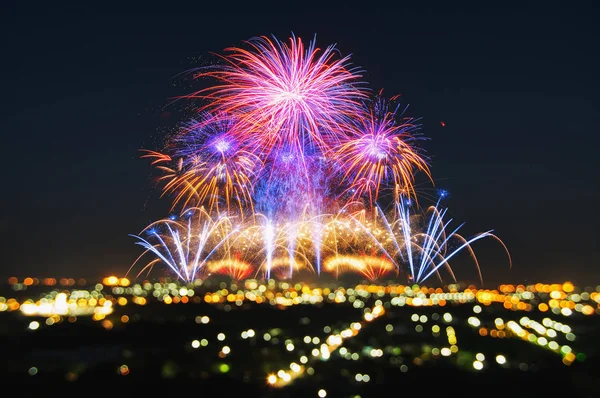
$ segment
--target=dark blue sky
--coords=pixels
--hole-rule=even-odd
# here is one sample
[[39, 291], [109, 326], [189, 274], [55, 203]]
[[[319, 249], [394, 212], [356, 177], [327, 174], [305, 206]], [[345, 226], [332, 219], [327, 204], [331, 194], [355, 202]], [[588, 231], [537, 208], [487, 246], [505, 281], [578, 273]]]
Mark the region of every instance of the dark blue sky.
[[[353, 53], [354, 63], [364, 68], [371, 88], [401, 95], [410, 105], [408, 115], [421, 118], [436, 185], [452, 193], [446, 204], [455, 220], [466, 223], [462, 230], [466, 235], [493, 228], [513, 251], [514, 268], [509, 273], [501, 250], [491, 242], [478, 244], [485, 278], [495, 281], [554, 281], [567, 279], [600, 282], [598, 158], [600, 111], [600, 79], [598, 11], [592, 7], [542, 3], [539, 7], [511, 9], [498, 6], [460, 7], [374, 7], [370, 5], [298, 9], [290, 6], [242, 8], [173, 6], [108, 9], [17, 6], [2, 6], [0, 25], [2, 41], [2, 116], [3, 179], [0, 230], [3, 249], [0, 276], [95, 276], [124, 272], [140, 252], [129, 234], [138, 232], [148, 223], [168, 214], [168, 202], [160, 199], [149, 163], [139, 159], [138, 148], [159, 148], [163, 129], [178, 122], [164, 110], [170, 96], [185, 93], [185, 87], [173, 85], [173, 76], [195, 66], [209, 54], [254, 36], [274, 34], [285, 40], [291, 32], [308, 39], [316, 33], [319, 46], [336, 43], [343, 54]], [[476, 274], [469, 264], [458, 264], [458, 278], [473, 278]]]

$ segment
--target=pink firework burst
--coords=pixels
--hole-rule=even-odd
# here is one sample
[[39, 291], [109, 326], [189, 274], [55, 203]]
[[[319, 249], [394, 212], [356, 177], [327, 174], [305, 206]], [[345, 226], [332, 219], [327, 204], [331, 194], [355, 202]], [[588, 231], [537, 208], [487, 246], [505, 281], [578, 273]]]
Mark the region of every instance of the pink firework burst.
[[197, 73], [197, 77], [213, 77], [221, 83], [207, 89], [194, 93], [190, 97], [209, 99], [214, 110], [237, 116], [239, 123], [234, 130], [246, 141], [253, 141], [262, 153], [268, 153], [283, 146], [295, 148], [301, 156], [308, 145], [326, 152], [331, 144], [339, 141], [339, 137], [347, 128], [349, 120], [361, 114], [361, 102], [367, 96], [359, 81], [361, 76], [357, 70], [349, 68], [349, 57], [336, 57], [337, 53], [335, 46], [330, 46], [322, 51], [316, 47], [313, 39], [306, 48], [301, 39], [292, 36], [288, 43], [262, 36], [247, 41], [248, 49], [235, 47], [227, 49], [228, 54], [223, 56], [226, 65], [215, 70]]
[[416, 127], [410, 123], [397, 123], [393, 112], [385, 112], [382, 116], [378, 116], [372, 111], [369, 116], [362, 119], [352, 135], [339, 145], [336, 152], [336, 157], [345, 172], [344, 178], [349, 182], [349, 191], [353, 199], [365, 198], [373, 205], [384, 188], [391, 188], [396, 195], [414, 196], [414, 172], [418, 170], [423, 171], [431, 178], [426, 160], [413, 144], [415, 137], [412, 132]]

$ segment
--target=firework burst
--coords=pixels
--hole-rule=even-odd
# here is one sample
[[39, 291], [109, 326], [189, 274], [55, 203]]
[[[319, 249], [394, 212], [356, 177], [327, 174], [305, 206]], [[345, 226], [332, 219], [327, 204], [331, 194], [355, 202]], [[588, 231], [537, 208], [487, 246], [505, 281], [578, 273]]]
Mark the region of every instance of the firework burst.
[[240, 144], [232, 132], [234, 122], [228, 116], [203, 113], [201, 119], [189, 122], [173, 140], [168, 150], [175, 155], [171, 156], [149, 150], [143, 157], [153, 158], [153, 164], [164, 174], [158, 179], [165, 182], [163, 193], [174, 194], [173, 207], [182, 202], [183, 207], [205, 204], [208, 209], [223, 208], [230, 212], [235, 207], [241, 215], [245, 206], [252, 208], [252, 184], [253, 178], [261, 162], [257, 156]]
[[336, 158], [344, 171], [344, 179], [349, 179], [349, 186], [347, 190], [351, 195], [351, 199], [355, 200], [365, 197], [372, 206], [376, 202], [383, 188], [391, 188], [395, 196], [402, 194], [414, 196], [414, 174], [416, 170], [422, 171], [431, 178], [427, 163], [414, 144], [416, 137], [414, 133], [417, 127], [410, 121], [397, 123], [396, 112], [388, 112], [387, 107], [378, 101], [375, 106], [366, 117], [359, 120], [358, 126], [354, 128], [351, 135], [343, 141], [336, 150]]
[[230, 47], [222, 58], [226, 65], [216, 70], [200, 72], [197, 77], [211, 77], [219, 81], [217, 85], [191, 95], [210, 100], [209, 107], [239, 117], [236, 132], [253, 140], [265, 153], [284, 147], [291, 147], [301, 158], [308, 144], [327, 150], [332, 142], [337, 142], [340, 132], [345, 131], [350, 121], [360, 113], [361, 100], [367, 97], [358, 80], [361, 76], [357, 70], [349, 68], [349, 57], [337, 58], [335, 46], [330, 46], [321, 52], [313, 39], [306, 47], [300, 38], [292, 37], [287, 43], [274, 38], [260, 37], [247, 41], [247, 48]]

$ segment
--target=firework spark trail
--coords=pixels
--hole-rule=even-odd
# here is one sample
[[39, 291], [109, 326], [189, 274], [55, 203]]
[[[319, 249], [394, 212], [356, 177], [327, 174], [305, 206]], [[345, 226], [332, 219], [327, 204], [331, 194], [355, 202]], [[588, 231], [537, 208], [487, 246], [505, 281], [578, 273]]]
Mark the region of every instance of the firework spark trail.
[[266, 253], [266, 278], [269, 279], [271, 274], [272, 264], [273, 260], [274, 244], [275, 233], [274, 228], [271, 222], [268, 219], [264, 230], [264, 234]]
[[[394, 233], [392, 227], [387, 219], [387, 218], [383, 212], [383, 210], [377, 205], [377, 209], [379, 213], [380, 217], [384, 224], [388, 233], [389, 233], [392, 237]], [[405, 259], [400, 246], [398, 243], [397, 239], [392, 239], [392, 242], [397, 252], [400, 257], [401, 261], [405, 261]]]
[[375, 237], [370, 229], [358, 220], [356, 218], [352, 217], [352, 218], [357, 224], [367, 235], [372, 241], [374, 243], [382, 250], [383, 255], [387, 257], [397, 268], [398, 269], [400, 268], [396, 261], [394, 259], [388, 252], [385, 248], [382, 242]]
[[[137, 259], [134, 265], [147, 253], [152, 253], [161, 259], [169, 268], [175, 272], [180, 279], [190, 282], [196, 279], [198, 273], [203, 267], [208, 259], [230, 239], [239, 230], [231, 225], [231, 220], [221, 215], [216, 221], [203, 209], [194, 208], [185, 212], [192, 215], [195, 210], [199, 215], [196, 222], [200, 225], [197, 229], [190, 219], [187, 225], [170, 219], [163, 220], [153, 223], [144, 230], [151, 237], [158, 240], [159, 244], [151, 244], [149, 240], [137, 235], [129, 235], [138, 239], [137, 244], [147, 249]], [[162, 224], [169, 233], [161, 235], [157, 230]], [[150, 262], [140, 273], [155, 263]], [[185, 241], [181, 239], [181, 231], [186, 237]], [[189, 262], [190, 254], [193, 254], [193, 261]]]
[[[512, 263], [510, 254], [502, 241], [498, 239], [496, 235], [492, 234], [492, 230], [479, 234], [467, 240], [457, 232], [463, 227], [464, 223], [460, 225], [450, 232], [446, 231], [452, 219], [444, 223], [444, 218], [449, 208], [439, 209], [439, 205], [443, 197], [443, 194], [438, 200], [435, 206], [431, 206], [426, 213], [430, 214], [425, 232], [414, 231], [411, 226], [411, 216], [405, 201], [401, 200], [396, 203], [398, 219], [394, 222], [399, 224], [403, 238], [403, 243], [412, 278], [415, 283], [421, 283], [439, 270], [442, 266], [446, 266], [452, 277], [456, 279], [452, 270], [449, 265], [449, 260], [459, 253], [466, 249], [475, 263], [480, 279], [482, 279], [479, 263], [475, 254], [471, 247], [472, 243], [486, 237], [491, 237], [499, 241], [508, 256], [510, 267]], [[453, 238], [463, 243], [454, 250], [449, 250], [449, 244]], [[420, 237], [421, 243], [417, 242]]]
[[[135, 243], [145, 248], [146, 250], [142, 255], [150, 251], [163, 261], [171, 270], [175, 272], [178, 277], [183, 280], [186, 280], [181, 274], [178, 266], [176, 262], [173, 258], [171, 252], [169, 248], [164, 242], [162, 238], [155, 231], [153, 234], [159, 241], [162, 246], [168, 254], [170, 258], [170, 260], [166, 258], [162, 253], [157, 245], [153, 245], [143, 238], [139, 236], [135, 235], [129, 235], [139, 239], [140, 242]], [[155, 263], [152, 262], [147, 265], [150, 266]], [[132, 266], [133, 267], [137, 261], [137, 259]], [[144, 271], [145, 267], [140, 273]]]
[[492, 230], [482, 233], [475, 237], [467, 241], [460, 246], [458, 248], [451, 252], [451, 254], [445, 257], [437, 264], [433, 266], [429, 273], [422, 278], [417, 280], [423, 281], [428, 278], [441, 267], [446, 264], [447, 264], [449, 260], [457, 254], [463, 249], [469, 246], [474, 242], [478, 240], [488, 236], [492, 236]]
[[288, 252], [290, 265], [289, 266], [290, 277], [292, 276], [294, 269], [295, 259], [295, 255], [297, 235], [297, 231], [294, 225], [288, 233]]
[[[424, 237], [424, 245], [422, 248], [422, 253], [431, 253], [437, 248], [433, 256], [425, 255], [421, 255], [421, 266], [419, 267], [417, 277], [414, 279], [419, 281], [426, 264], [431, 261], [447, 247], [448, 238], [454, 236], [462, 226], [461, 224], [455, 231], [448, 235], [445, 234], [445, 228], [452, 222], [452, 218], [444, 224], [442, 220], [447, 212], [447, 208], [439, 212], [438, 207], [441, 200], [441, 196], [433, 209], [431, 209], [433, 214], [430, 218]], [[442, 239], [441, 244], [436, 243], [440, 241], [440, 237]]]
[[312, 226], [313, 245], [315, 260], [315, 266], [317, 274], [320, 275], [321, 273], [321, 247], [322, 243], [323, 227], [316, 223], [313, 223]]

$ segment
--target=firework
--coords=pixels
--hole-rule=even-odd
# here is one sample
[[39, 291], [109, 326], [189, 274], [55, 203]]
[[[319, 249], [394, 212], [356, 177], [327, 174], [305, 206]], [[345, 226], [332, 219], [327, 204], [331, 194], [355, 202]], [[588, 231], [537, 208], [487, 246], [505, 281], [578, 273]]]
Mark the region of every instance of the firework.
[[504, 243], [490, 230], [467, 239], [458, 233], [462, 225], [450, 230], [452, 220], [444, 221], [448, 208], [439, 209], [439, 202], [427, 209], [423, 214], [413, 213], [407, 199], [403, 197], [392, 212], [386, 214], [378, 207], [378, 216], [362, 220], [345, 211], [332, 215], [323, 215], [275, 225], [264, 215], [256, 214], [235, 225], [233, 218], [221, 215], [214, 219], [203, 209], [193, 209], [185, 212], [182, 220], [163, 220], [150, 225], [145, 231], [146, 237], [137, 236], [137, 243], [156, 256], [144, 269], [150, 268], [159, 262], [166, 264], [180, 278], [191, 281], [203, 272], [207, 275], [212, 273], [225, 274], [237, 280], [254, 273], [262, 273], [267, 279], [274, 275], [280, 278], [289, 278], [303, 270], [319, 273], [323, 271], [336, 276], [349, 272], [360, 274], [368, 280], [377, 280], [392, 273], [403, 274], [410, 281], [421, 283], [435, 274], [441, 279], [440, 269], [444, 268], [456, 280], [449, 261], [463, 250], [470, 255], [481, 278], [479, 262], [471, 245], [478, 240], [488, 237], [497, 240], [508, 254], [510, 265], [510, 255]]
[[149, 150], [143, 157], [153, 158], [153, 163], [163, 174], [158, 181], [165, 181], [164, 193], [174, 193], [173, 207], [182, 201], [184, 207], [204, 204], [208, 209], [223, 207], [230, 212], [234, 207], [242, 211], [246, 205], [252, 209], [252, 200], [251, 193], [253, 176], [260, 167], [260, 159], [238, 142], [232, 132], [233, 123], [230, 117], [203, 113], [201, 119], [189, 122], [173, 140], [168, 150], [175, 154], [171, 156]]
[[[334, 195], [332, 195], [332, 184], [336, 177], [335, 173], [327, 159], [317, 154], [305, 155], [302, 160], [293, 149], [287, 148], [272, 153], [264, 163], [264, 167], [257, 179], [254, 191], [254, 200], [256, 207], [256, 211], [266, 214], [271, 218], [285, 221], [298, 220], [305, 217], [307, 213], [313, 215], [321, 214], [326, 209], [332, 209], [334, 205]], [[308, 170], [310, 178], [305, 175]]]
[[162, 263], [169, 267], [179, 278], [189, 282], [194, 281], [204, 269], [207, 260], [217, 256], [218, 252], [226, 249], [231, 237], [236, 230], [233, 225], [231, 219], [224, 216], [214, 218], [202, 208], [191, 208], [184, 213], [188, 220], [174, 220], [170, 218], [152, 223], [139, 235], [131, 235], [139, 240], [135, 243], [146, 249], [134, 263], [132, 267], [143, 257], [150, 252], [156, 257], [146, 265], [140, 272], [151, 269], [156, 263]]
[[[456, 282], [455, 276], [449, 262], [454, 257], [463, 250], [468, 252], [474, 263], [480, 279], [483, 284], [480, 264], [470, 244], [484, 238], [489, 237], [498, 241], [508, 256], [509, 266], [513, 267], [511, 257], [506, 245], [490, 230], [476, 235], [467, 239], [458, 233], [464, 223], [453, 229], [448, 229], [453, 220], [444, 221], [448, 208], [438, 209], [443, 196], [440, 196], [435, 206], [430, 206], [423, 217], [410, 214], [410, 199], [402, 198], [397, 203], [391, 223], [379, 207], [380, 219], [388, 232], [387, 236], [392, 248], [396, 255], [408, 268], [409, 279], [417, 283], [421, 283], [436, 273], [440, 279], [439, 271], [443, 266]], [[455, 241], [458, 246], [451, 246]], [[418, 219], [423, 220], [420, 224]]]
[[[417, 199], [414, 187], [415, 173], [422, 172], [432, 179], [425, 156], [416, 144], [419, 137], [416, 121], [405, 116], [380, 94], [373, 99], [368, 99], [358, 71], [349, 67], [349, 57], [337, 57], [334, 45], [320, 51], [313, 40], [306, 47], [299, 38], [293, 37], [287, 42], [262, 37], [249, 40], [246, 48], [230, 48], [223, 57], [224, 65], [200, 71], [196, 76], [216, 79], [217, 84], [187, 96], [204, 100], [195, 118], [181, 126], [163, 151], [146, 151], [144, 155], [162, 174], [163, 194], [173, 194], [173, 206], [191, 207], [178, 219], [167, 219], [151, 224], [136, 238], [145, 251], [136, 262], [147, 254], [155, 256], [141, 272], [161, 262], [185, 282], [215, 274], [223, 274], [239, 281], [253, 274], [265, 277], [291, 278], [301, 271], [338, 275], [348, 272], [356, 273], [371, 281], [393, 274], [403, 275], [410, 281], [421, 283], [445, 268], [455, 280], [449, 261], [462, 251], [470, 254], [481, 279], [481, 270], [471, 244], [488, 236], [501, 242], [490, 230], [467, 239], [448, 227], [452, 220], [444, 221], [448, 209], [439, 209], [439, 201], [424, 212], [414, 212], [408, 201]], [[380, 206], [381, 198], [390, 193], [392, 212], [384, 213]]]
[[383, 277], [392, 272], [397, 271], [397, 268], [386, 258], [367, 256], [337, 256], [328, 258], [324, 262], [324, 269], [329, 272], [337, 276], [344, 273], [349, 272], [358, 273], [370, 281], [374, 281]]
[[395, 112], [389, 112], [383, 100], [377, 100], [375, 106], [366, 117], [359, 120], [359, 124], [337, 149], [336, 154], [337, 161], [341, 163], [344, 171], [344, 179], [349, 179], [350, 183], [347, 189], [351, 194], [352, 199], [366, 198], [371, 205], [377, 201], [381, 190], [385, 187], [391, 187], [394, 195], [403, 194], [414, 197], [414, 190], [413, 183], [415, 170], [423, 171], [431, 178], [426, 161], [413, 144], [416, 138], [413, 134], [417, 127], [410, 121], [398, 123]]
[[200, 72], [196, 77], [213, 77], [219, 82], [215, 85], [190, 96], [209, 100], [209, 108], [238, 116], [237, 132], [248, 139], [254, 140], [264, 153], [287, 146], [292, 148], [302, 158], [306, 146], [315, 146], [327, 151], [330, 144], [337, 141], [340, 133], [345, 130], [350, 120], [360, 114], [361, 101], [367, 97], [358, 80], [361, 76], [357, 70], [349, 67], [349, 57], [337, 58], [335, 46], [330, 46], [321, 52], [313, 39], [306, 47], [300, 38], [291, 37], [288, 43], [272, 38], [260, 37], [247, 41], [247, 48], [230, 47], [222, 58], [226, 65], [216, 70]]
[[298, 258], [293, 257], [296, 253], [292, 252], [291, 254], [285, 257], [279, 257], [272, 259], [270, 273], [279, 279], [285, 279], [290, 278], [295, 275], [302, 270], [307, 270], [312, 271], [312, 268], [308, 266], [305, 262]]
[[239, 281], [245, 279], [253, 273], [254, 269], [251, 264], [241, 261], [233, 259], [223, 259], [225, 260], [220, 260], [209, 262], [206, 267], [208, 272], [211, 273], [221, 274], [229, 276], [233, 280]]

